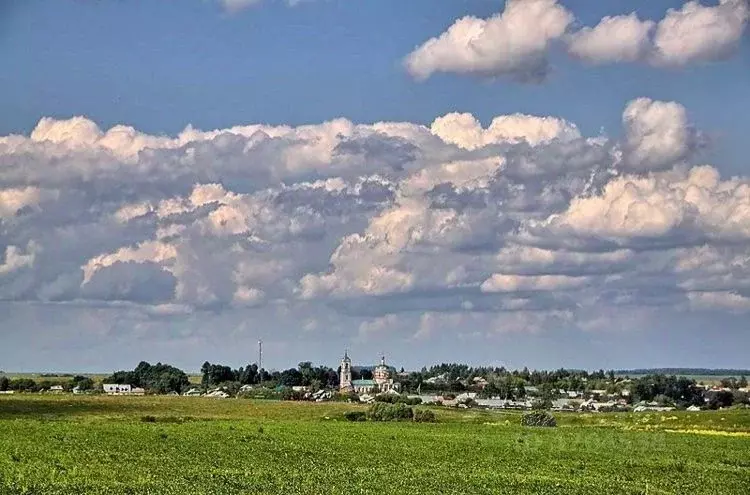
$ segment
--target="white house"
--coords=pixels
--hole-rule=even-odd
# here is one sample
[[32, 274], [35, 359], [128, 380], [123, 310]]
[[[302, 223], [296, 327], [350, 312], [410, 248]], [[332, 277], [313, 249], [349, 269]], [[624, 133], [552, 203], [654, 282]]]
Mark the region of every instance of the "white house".
[[132, 389], [131, 385], [125, 384], [104, 384], [102, 385], [104, 393], [111, 395], [127, 394], [131, 393]]
[[214, 390], [209, 391], [204, 395], [207, 397], [223, 399], [229, 398], [230, 396], [227, 392], [221, 389], [216, 389]]
[[54, 385], [50, 387], [50, 392], [55, 393], [61, 393], [65, 390], [64, 389], [62, 385]]

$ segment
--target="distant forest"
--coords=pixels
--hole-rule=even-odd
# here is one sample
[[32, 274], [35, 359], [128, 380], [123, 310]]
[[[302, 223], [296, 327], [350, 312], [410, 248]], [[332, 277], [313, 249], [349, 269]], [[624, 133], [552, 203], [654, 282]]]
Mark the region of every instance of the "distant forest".
[[750, 375], [750, 370], [744, 369], [720, 369], [698, 368], [650, 368], [646, 369], [615, 370], [615, 374], [622, 376], [623, 375], [670, 375], [693, 376], [735, 376]]

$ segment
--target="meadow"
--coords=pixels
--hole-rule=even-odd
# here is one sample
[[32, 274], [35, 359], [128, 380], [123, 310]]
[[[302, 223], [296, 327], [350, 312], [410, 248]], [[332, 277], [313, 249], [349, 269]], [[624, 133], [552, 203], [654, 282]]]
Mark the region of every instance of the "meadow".
[[659, 413], [557, 414], [559, 427], [544, 429], [520, 427], [518, 413], [435, 409], [439, 420], [437, 424], [346, 422], [342, 414], [363, 406], [343, 403], [310, 403], [174, 397], [121, 397], [20, 394], [0, 398], [0, 493], [5, 494], [328, 494], [402, 494], [462, 493], [481, 494], [574, 494], [581, 493], [666, 494], [737, 494], [750, 492], [750, 414], [747, 410]]

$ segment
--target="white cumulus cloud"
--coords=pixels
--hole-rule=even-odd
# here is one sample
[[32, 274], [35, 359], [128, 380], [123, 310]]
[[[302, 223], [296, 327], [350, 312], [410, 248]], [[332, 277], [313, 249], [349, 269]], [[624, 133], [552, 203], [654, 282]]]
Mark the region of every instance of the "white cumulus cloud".
[[656, 24], [652, 21], [639, 19], [636, 13], [628, 15], [605, 17], [594, 27], [586, 27], [571, 35], [568, 48], [570, 53], [576, 57], [592, 63], [621, 62], [635, 62], [648, 55], [651, 49], [651, 34]]
[[[538, 82], [544, 80], [549, 71], [549, 54], [556, 41], [566, 46], [568, 54], [574, 58], [592, 64], [637, 62], [657, 67], [676, 67], [725, 59], [736, 51], [747, 25], [750, 12], [747, 0], [720, 0], [718, 5], [704, 5], [698, 1], [688, 1], [679, 9], [669, 9], [661, 20], [641, 19], [636, 12], [623, 15], [605, 16], [595, 25], [574, 29], [575, 15], [555, 0], [507, 0], [504, 11], [485, 19], [469, 16], [458, 19], [444, 32], [415, 48], [403, 61], [407, 70], [415, 79], [422, 80], [440, 72], [473, 75], [485, 77], [506, 77], [519, 82]], [[464, 137], [474, 143], [479, 137], [471, 121], [458, 122], [466, 127]]]
[[550, 44], [562, 36], [573, 20], [573, 15], [555, 0], [508, 0], [504, 11], [487, 19], [468, 16], [457, 20], [445, 32], [417, 47], [405, 60], [406, 69], [416, 78], [425, 79], [437, 72], [451, 72], [489, 76], [506, 76], [520, 80], [541, 80], [546, 76], [547, 68], [546, 52]]
[[[189, 127], [175, 136], [150, 135], [123, 125], [104, 130], [87, 118], [42, 119], [30, 136], [0, 136], [0, 301], [143, 309], [146, 318], [190, 318], [204, 311], [231, 314], [245, 311], [266, 315], [300, 314], [300, 321], [332, 321], [331, 312], [369, 321], [361, 327], [363, 340], [385, 328], [409, 333], [409, 338], [427, 339], [460, 321], [483, 326], [480, 335], [524, 329], [537, 331], [561, 325], [586, 325], [594, 314], [621, 314], [627, 308], [683, 308], [687, 311], [740, 312], [750, 291], [750, 183], [746, 177], [723, 178], [717, 167], [696, 162], [699, 136], [682, 104], [639, 98], [625, 105], [621, 137], [584, 136], [575, 124], [557, 116], [512, 114], [496, 116], [485, 128], [473, 114], [448, 113], [427, 126], [409, 122], [354, 123], [345, 119], [295, 127], [252, 124], [205, 131]], [[356, 320], [352, 330], [359, 335], [361, 320]]]

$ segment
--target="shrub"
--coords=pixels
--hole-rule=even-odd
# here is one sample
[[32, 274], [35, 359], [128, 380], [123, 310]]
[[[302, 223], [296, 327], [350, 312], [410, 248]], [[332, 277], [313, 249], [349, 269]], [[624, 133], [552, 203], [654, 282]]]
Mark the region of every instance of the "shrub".
[[411, 420], [414, 415], [413, 409], [401, 403], [396, 404], [380, 403], [375, 403], [368, 409], [367, 418], [373, 421], [388, 421]]
[[299, 401], [304, 400], [305, 393], [300, 391], [295, 391], [289, 387], [283, 387], [280, 392], [281, 399], [287, 401]]
[[421, 410], [419, 409], [414, 411], [413, 418], [414, 422], [425, 423], [435, 423], [437, 420], [435, 415], [433, 411], [429, 410]]
[[155, 423], [157, 420], [155, 416], [147, 415], [141, 417], [141, 422], [148, 423]]
[[418, 405], [422, 403], [422, 399], [418, 397], [410, 398], [405, 395], [387, 394], [380, 394], [375, 396], [375, 401], [378, 402], [394, 404], [401, 403], [410, 406]]
[[331, 400], [338, 402], [355, 402], [355, 403], [359, 402], [359, 397], [356, 393], [343, 391], [344, 392], [338, 392], [333, 394]]
[[374, 402], [384, 403], [388, 403], [392, 404], [397, 402], [397, 400], [398, 396], [395, 396], [387, 394], [380, 394], [375, 396], [374, 400], [376, 401]]
[[556, 427], [556, 421], [554, 417], [550, 413], [543, 411], [535, 411], [528, 413], [524, 414], [521, 418], [521, 423], [523, 426], [542, 427]]
[[367, 417], [366, 412], [362, 411], [349, 411], [344, 414], [345, 419], [349, 421], [356, 422], [366, 421]]
[[544, 410], [548, 410], [552, 408], [552, 401], [548, 399], [543, 399], [541, 400], [537, 400], [533, 401], [531, 406], [532, 410], [539, 411]]

